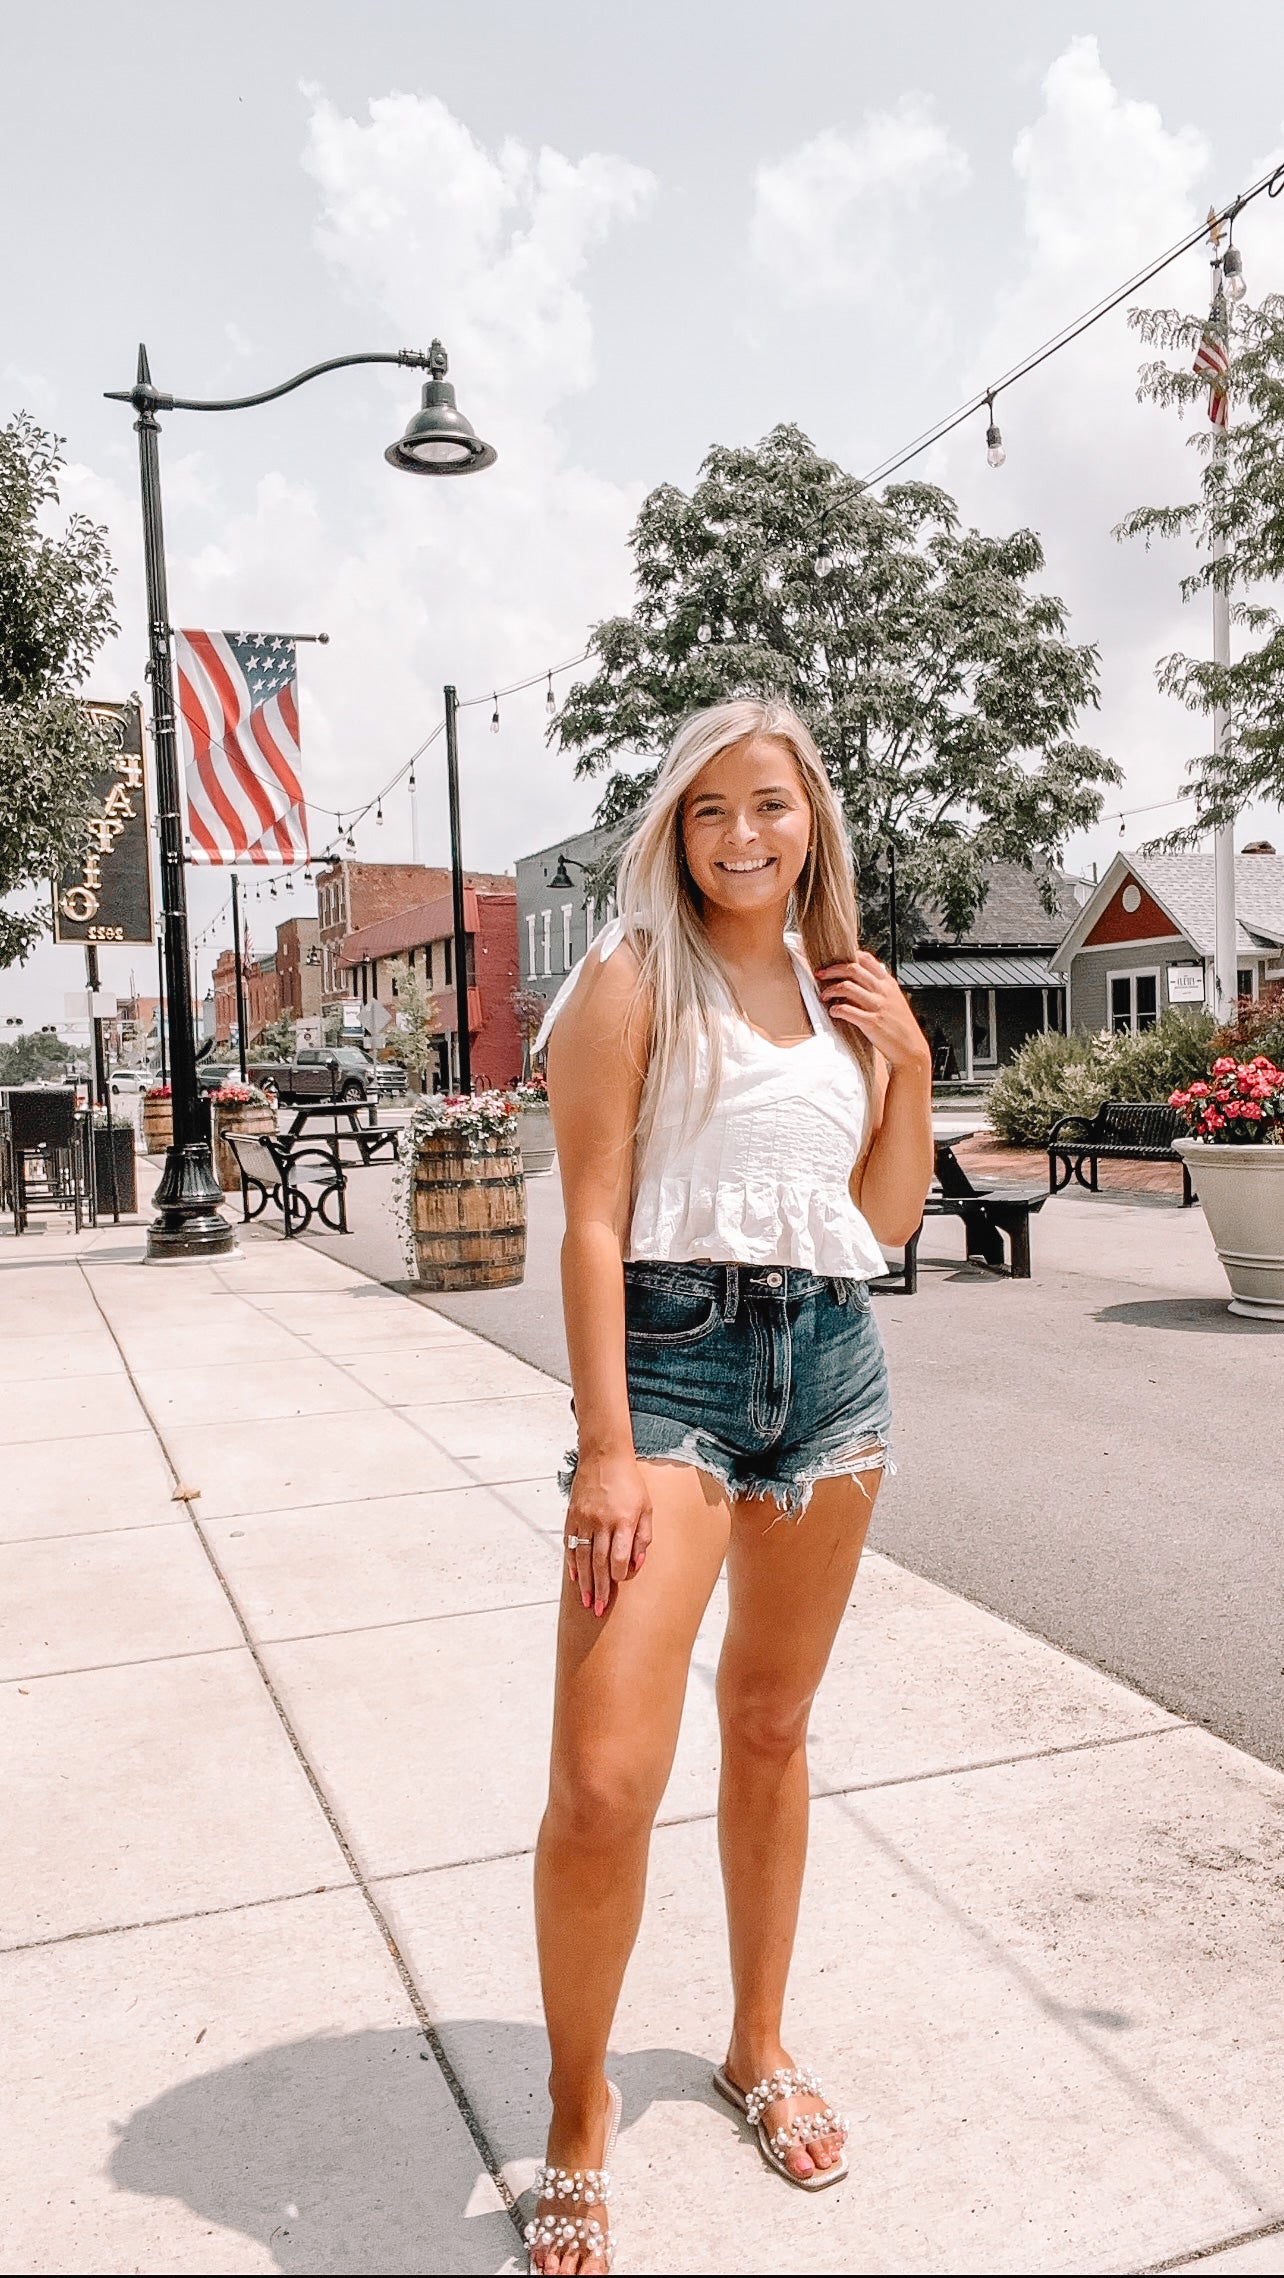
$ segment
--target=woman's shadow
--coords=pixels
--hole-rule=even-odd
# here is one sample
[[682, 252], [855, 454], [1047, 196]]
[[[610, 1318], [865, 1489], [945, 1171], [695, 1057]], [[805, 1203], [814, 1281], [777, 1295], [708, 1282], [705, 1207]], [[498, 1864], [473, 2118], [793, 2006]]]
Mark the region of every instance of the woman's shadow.
[[[117, 2189], [183, 2201], [202, 2219], [261, 2241], [280, 2271], [292, 2273], [483, 2273], [525, 2268], [516, 2230], [503, 2212], [423, 2034], [407, 2028], [321, 2036], [277, 2046], [179, 2085], [140, 2110], [124, 2125], [109, 2165]], [[492, 2110], [503, 2122], [500, 2158], [528, 2145], [532, 2163], [541, 2156], [547, 2043], [541, 2027], [513, 2022], [464, 2019], [441, 2028], [450, 2063], [469, 2089], [482, 2083], [480, 2122], [490, 2136]], [[622, 2090], [626, 2128], [655, 2101], [715, 2102], [708, 2061], [683, 2050], [656, 2049], [611, 2058], [611, 2072]]]

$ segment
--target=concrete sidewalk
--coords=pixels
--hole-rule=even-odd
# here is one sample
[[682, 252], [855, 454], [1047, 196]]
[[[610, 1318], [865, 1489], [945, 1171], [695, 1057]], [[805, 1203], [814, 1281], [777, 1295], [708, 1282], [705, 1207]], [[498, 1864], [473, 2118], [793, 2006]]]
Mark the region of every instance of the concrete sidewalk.
[[[318, 1251], [258, 1235], [227, 1265], [145, 1270], [136, 1228], [13, 1244], [0, 1264], [1, 1670], [7, 1780], [1, 1969], [8, 2044], [1, 2208], [6, 2266], [27, 2271], [488, 2272], [525, 2267], [496, 2177], [520, 2195], [542, 2150], [544, 2060], [530, 1927], [530, 1854], [542, 1795], [561, 1519], [552, 1473], [570, 1434], [565, 1386]], [[935, 1585], [870, 1556], [815, 1721], [815, 1847], [788, 2034], [854, 2120], [853, 2180], [812, 2200], [770, 2177], [709, 2086], [727, 2003], [714, 1825], [716, 1605], [701, 1639], [677, 1764], [655, 1840], [648, 1916], [614, 2038], [626, 2119], [615, 2164], [620, 2271], [1005, 2272], [1284, 2269], [1283, 1775]]]

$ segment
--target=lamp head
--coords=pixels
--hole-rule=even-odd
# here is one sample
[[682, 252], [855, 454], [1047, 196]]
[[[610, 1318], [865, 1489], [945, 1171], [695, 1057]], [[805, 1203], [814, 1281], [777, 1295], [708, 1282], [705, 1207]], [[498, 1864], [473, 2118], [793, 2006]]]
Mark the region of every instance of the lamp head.
[[421, 475], [458, 475], [481, 470], [494, 464], [498, 453], [477, 436], [471, 423], [457, 410], [454, 386], [446, 380], [447, 356], [439, 341], [434, 340], [429, 352], [431, 376], [422, 389], [421, 409], [412, 417], [402, 437], [383, 454], [390, 465]]
[[572, 888], [573, 883], [567, 867], [567, 858], [563, 852], [559, 857], [558, 863], [550, 884], [553, 888], [560, 889]]

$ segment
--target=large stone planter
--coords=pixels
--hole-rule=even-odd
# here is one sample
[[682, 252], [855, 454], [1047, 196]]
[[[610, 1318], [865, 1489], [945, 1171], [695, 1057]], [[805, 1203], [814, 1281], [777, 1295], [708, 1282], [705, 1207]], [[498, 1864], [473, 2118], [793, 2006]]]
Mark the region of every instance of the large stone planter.
[[145, 1150], [148, 1155], [166, 1154], [172, 1142], [172, 1098], [151, 1098], [145, 1095], [142, 1103], [141, 1126]]
[[234, 1153], [225, 1141], [229, 1133], [275, 1136], [278, 1128], [277, 1110], [268, 1103], [252, 1102], [217, 1103], [213, 1103], [213, 1130], [215, 1169], [221, 1186], [225, 1192], [241, 1193], [241, 1177]]
[[1173, 1145], [1186, 1162], [1233, 1293], [1229, 1310], [1237, 1315], [1284, 1322], [1284, 1145], [1221, 1145], [1201, 1140], [1178, 1140]]
[[526, 1176], [550, 1172], [555, 1160], [555, 1148], [551, 1116], [547, 1108], [521, 1108], [517, 1118], [517, 1134]]
[[411, 1167], [409, 1206], [417, 1273], [421, 1286], [441, 1292], [514, 1286], [524, 1279], [526, 1239], [525, 1185], [520, 1152], [508, 1137], [482, 1140], [470, 1151], [457, 1136], [439, 1132], [421, 1139]]

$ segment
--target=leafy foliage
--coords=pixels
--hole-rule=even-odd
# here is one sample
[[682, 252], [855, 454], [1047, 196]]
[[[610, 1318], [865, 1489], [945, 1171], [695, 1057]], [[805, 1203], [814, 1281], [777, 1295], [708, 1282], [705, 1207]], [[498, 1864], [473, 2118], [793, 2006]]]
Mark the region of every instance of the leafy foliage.
[[296, 1039], [296, 1023], [290, 1014], [282, 1013], [263, 1027], [254, 1041], [254, 1056], [271, 1060], [290, 1061], [294, 1055]]
[[[654, 780], [654, 764], [680, 721], [694, 710], [737, 694], [785, 696], [814, 732], [847, 818], [870, 936], [877, 937], [886, 897], [878, 857], [894, 844], [909, 931], [915, 901], [933, 899], [961, 933], [984, 898], [986, 864], [1004, 858], [1033, 870], [1053, 907], [1050, 872], [1066, 836], [1099, 816], [1102, 785], [1121, 780], [1116, 764], [1072, 738], [1077, 716], [1096, 701], [1096, 650], [1067, 641], [1065, 605], [1036, 586], [1044, 555], [1033, 531], [993, 539], [962, 527], [949, 494], [922, 482], [901, 483], [876, 496], [818, 452], [796, 426], [780, 425], [756, 449], [714, 447], [690, 497], [668, 484], [648, 495], [633, 533], [637, 598], [632, 613], [597, 624], [590, 638], [598, 669], [571, 689], [552, 732], [581, 775], [611, 772], [596, 816], [600, 825], [625, 826]], [[825, 575], [816, 566], [822, 538], [832, 565]], [[600, 899], [610, 865], [588, 883]]]
[[1263, 1054], [1277, 1066], [1284, 1067], [1284, 983], [1273, 983], [1264, 988], [1260, 999], [1240, 999], [1235, 1021], [1219, 1030], [1212, 1040], [1212, 1050], [1218, 1056], [1229, 1056], [1241, 1062]]
[[1284, 618], [1263, 599], [1263, 590], [1284, 577], [1284, 295], [1270, 295], [1255, 309], [1241, 303], [1229, 334], [1229, 425], [1217, 431], [1205, 419], [1209, 383], [1190, 368], [1207, 321], [1172, 309], [1131, 312], [1143, 339], [1177, 358], [1142, 366], [1138, 397], [1200, 417], [1189, 445], [1202, 459], [1197, 497], [1179, 506], [1136, 508], [1117, 528], [1119, 538], [1187, 538], [1200, 547], [1199, 566], [1180, 581], [1184, 601], [1224, 589], [1231, 597], [1231, 621], [1251, 640], [1228, 667], [1176, 652], [1158, 661], [1158, 685], [1198, 715], [1225, 708], [1230, 724], [1224, 751], [1199, 752], [1190, 759], [1182, 796], [1193, 801], [1197, 816], [1159, 842], [1168, 847], [1188, 846], [1209, 827], [1228, 823], [1252, 799], [1284, 800]]
[[397, 1005], [396, 1023], [385, 1033], [383, 1049], [422, 1081], [438, 1061], [434, 1039], [440, 1032], [440, 1018], [436, 998], [423, 987], [405, 959], [398, 959], [391, 967]]
[[[107, 746], [74, 695], [107, 634], [114, 629], [106, 534], [82, 515], [72, 515], [57, 539], [42, 533], [41, 519], [58, 501], [59, 442], [22, 413], [0, 428], [0, 898], [41, 887], [81, 849], [85, 820], [94, 810], [93, 777], [104, 762]], [[48, 924], [47, 908], [21, 913], [0, 907], [0, 967], [24, 960]]]
[[61, 1077], [68, 1067], [87, 1063], [87, 1055], [81, 1047], [72, 1044], [45, 1030], [34, 1030], [8, 1043], [0, 1044], [0, 1086], [23, 1084]]
[[1030, 1037], [1000, 1072], [988, 1096], [988, 1116], [995, 1131], [1015, 1145], [1042, 1146], [1058, 1116], [1072, 1113], [1090, 1115], [1107, 1099], [1138, 1102], [1166, 1102], [1175, 1088], [1205, 1073], [1213, 1043], [1214, 1024], [1210, 1014], [1182, 1008], [1166, 1008], [1154, 1029], [1137, 1034], [1104, 1032], [1063, 1035], [1055, 1031]]

